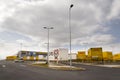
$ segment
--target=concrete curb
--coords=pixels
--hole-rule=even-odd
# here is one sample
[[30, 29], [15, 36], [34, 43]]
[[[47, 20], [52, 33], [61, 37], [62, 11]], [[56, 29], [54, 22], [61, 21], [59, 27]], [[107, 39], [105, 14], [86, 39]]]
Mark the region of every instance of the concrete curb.
[[120, 65], [106, 65], [104, 64], [102, 65], [90, 63], [74, 63], [77, 64], [89, 65], [94, 66], [102, 67], [115, 68], [120, 68]]

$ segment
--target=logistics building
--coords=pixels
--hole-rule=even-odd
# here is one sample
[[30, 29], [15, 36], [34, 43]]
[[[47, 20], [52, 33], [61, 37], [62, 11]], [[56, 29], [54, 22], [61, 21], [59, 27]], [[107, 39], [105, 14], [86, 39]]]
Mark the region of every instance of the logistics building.
[[[36, 61], [43, 60], [47, 60], [47, 52], [43, 52], [29, 51], [19, 51], [17, 54], [17, 56], [8, 56], [7, 55], [6, 60], [11, 60], [20, 59], [21, 61], [21, 59], [25, 61]], [[62, 61], [66, 60], [64, 61], [68, 60], [68, 49], [64, 48], [57, 48], [59, 49], [54, 49], [53, 51], [49, 53], [49, 60], [51, 61], [60, 60]]]
[[31, 60], [29, 61], [33, 61], [36, 60], [34, 61], [39, 60], [46, 60], [47, 54], [47, 52], [43, 52], [29, 51], [19, 51], [17, 55], [19, 59], [23, 59], [23, 60], [27, 61]]

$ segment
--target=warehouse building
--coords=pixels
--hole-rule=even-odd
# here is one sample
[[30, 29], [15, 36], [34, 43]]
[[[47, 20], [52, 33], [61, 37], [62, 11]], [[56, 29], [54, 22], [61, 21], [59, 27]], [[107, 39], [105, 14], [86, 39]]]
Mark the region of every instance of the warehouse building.
[[[47, 52], [43, 52], [31, 51], [25, 51], [21, 50], [23, 51], [19, 51], [16, 56], [8, 56], [7, 55], [6, 60], [14, 60], [18, 59], [26, 61], [36, 61], [43, 60], [43, 61], [47, 60]], [[57, 48], [59, 49], [54, 49], [53, 51], [49, 53], [49, 60], [52, 61], [56, 61], [57, 60], [62, 61], [66, 60], [64, 61], [68, 60], [69, 56], [68, 58], [68, 49], [64, 48]]]
[[31, 61], [42, 60], [46, 60], [47, 56], [47, 52], [43, 52], [29, 51], [19, 51], [17, 55], [19, 59], [24, 59], [22, 60], [29, 61], [30, 60]]

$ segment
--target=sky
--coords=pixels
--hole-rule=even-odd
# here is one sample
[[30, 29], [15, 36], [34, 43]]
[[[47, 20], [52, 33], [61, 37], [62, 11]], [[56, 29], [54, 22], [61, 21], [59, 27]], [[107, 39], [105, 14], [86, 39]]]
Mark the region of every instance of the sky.
[[47, 51], [47, 30], [42, 27], [53, 27], [55, 28], [50, 30], [50, 50], [52, 50], [56, 48], [68, 48], [69, 50], [69, 9], [71, 4], [75, 5], [71, 8], [71, 32], [72, 52], [75, 53], [80, 50], [87, 50], [92, 47], [102, 47], [104, 52], [105, 51], [113, 51], [114, 54], [120, 52], [120, 30], [120, 0], [0, 0], [0, 6], [1, 4], [0, 11], [0, 59], [4, 59], [6, 56], [10, 55], [14, 55], [20, 50], [42, 51]]

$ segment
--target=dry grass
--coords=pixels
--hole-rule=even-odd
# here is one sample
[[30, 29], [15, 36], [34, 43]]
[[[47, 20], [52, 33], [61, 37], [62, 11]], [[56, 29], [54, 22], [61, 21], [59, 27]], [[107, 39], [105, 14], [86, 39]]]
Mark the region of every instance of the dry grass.
[[36, 66], [48, 68], [49, 67], [48, 64], [42, 63], [38, 63], [40, 64], [33, 64], [31, 65]]
[[73, 67], [50, 67], [53, 69], [66, 71], [82, 71], [87, 70], [85, 68]]
[[87, 69], [79, 67], [70, 66], [59, 64], [60, 65], [56, 64], [49, 65], [45, 63], [35, 63], [31, 65], [41, 67], [48, 68], [57, 70], [70, 71], [83, 71]]

